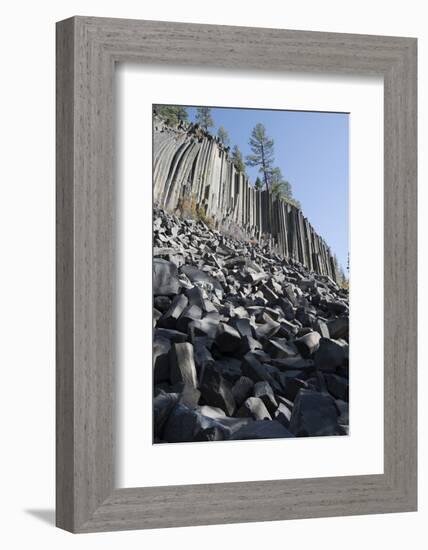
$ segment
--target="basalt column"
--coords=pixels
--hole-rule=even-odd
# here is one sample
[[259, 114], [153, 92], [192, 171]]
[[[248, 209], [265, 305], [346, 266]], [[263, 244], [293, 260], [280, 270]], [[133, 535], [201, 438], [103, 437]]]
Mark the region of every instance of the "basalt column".
[[155, 205], [170, 212], [178, 212], [184, 201], [193, 205], [207, 217], [218, 229], [233, 232], [239, 231], [248, 238], [262, 239], [272, 242], [282, 256], [300, 263], [315, 273], [337, 279], [332, 253], [325, 241], [318, 235], [300, 209], [282, 199], [278, 198], [264, 190], [257, 190], [250, 183], [246, 174], [237, 170], [229, 155], [229, 150], [214, 137], [196, 125], [184, 123], [174, 126], [167, 125], [159, 118], [155, 117], [153, 127], [153, 184]]

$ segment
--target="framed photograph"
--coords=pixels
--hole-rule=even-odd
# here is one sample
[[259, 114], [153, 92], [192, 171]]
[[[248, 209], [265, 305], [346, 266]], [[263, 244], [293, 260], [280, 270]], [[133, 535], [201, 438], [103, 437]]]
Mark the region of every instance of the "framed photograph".
[[79, 17], [57, 23], [57, 526], [74, 533], [410, 511], [417, 509], [416, 234], [416, 38], [407, 38]]

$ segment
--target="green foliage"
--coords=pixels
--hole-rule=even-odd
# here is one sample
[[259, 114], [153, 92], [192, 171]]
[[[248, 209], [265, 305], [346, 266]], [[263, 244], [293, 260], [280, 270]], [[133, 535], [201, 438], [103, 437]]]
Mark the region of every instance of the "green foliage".
[[272, 194], [289, 199], [292, 197], [291, 184], [283, 178], [282, 173], [279, 167], [275, 167], [268, 172], [268, 180], [269, 184]]
[[257, 176], [254, 187], [258, 190], [261, 190], [263, 186], [263, 184], [260, 178], [258, 177]]
[[159, 116], [165, 120], [168, 124], [172, 125], [176, 125], [181, 120], [188, 121], [188, 112], [184, 107], [171, 105], [154, 105], [154, 112]]
[[237, 170], [241, 172], [245, 173], [245, 165], [242, 154], [238, 146], [236, 145], [235, 145], [232, 150], [231, 156], [232, 160], [234, 163]]
[[272, 169], [274, 158], [274, 143], [273, 139], [269, 138], [266, 133], [266, 130], [263, 124], [259, 123], [253, 129], [249, 142], [252, 153], [246, 157], [246, 164], [252, 167], [259, 166], [259, 171], [263, 176], [264, 182], [268, 191], [269, 191], [269, 173]]
[[288, 202], [295, 206], [297, 208], [301, 210], [302, 209], [300, 201], [296, 200], [298, 199], [290, 198], [292, 199], [288, 199]]
[[196, 110], [196, 115], [195, 119], [198, 124], [204, 129], [207, 131], [211, 128], [214, 127], [214, 122], [211, 115], [211, 109], [208, 107], [198, 107]]
[[223, 126], [220, 126], [217, 133], [217, 136], [222, 144], [225, 146], [228, 146], [230, 142], [229, 136], [227, 132]]
[[276, 167], [270, 171], [268, 175], [268, 179], [270, 187], [272, 194], [273, 194], [300, 209], [302, 208], [300, 202], [293, 197], [291, 184], [283, 178], [280, 168]]

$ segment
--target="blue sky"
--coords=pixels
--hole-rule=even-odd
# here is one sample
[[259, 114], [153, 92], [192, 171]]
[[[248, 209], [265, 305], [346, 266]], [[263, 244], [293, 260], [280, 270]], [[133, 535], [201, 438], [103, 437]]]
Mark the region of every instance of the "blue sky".
[[[349, 114], [291, 111], [280, 111], [249, 109], [212, 108], [212, 116], [216, 128], [210, 130], [215, 134], [219, 126], [224, 126], [229, 135], [231, 148], [236, 143], [245, 157], [250, 151], [248, 140], [255, 125], [259, 122], [265, 125], [268, 136], [274, 139], [275, 165], [280, 167], [284, 178], [291, 183], [294, 197], [300, 201], [303, 212], [315, 229], [326, 241], [336, 255], [340, 264], [346, 271], [348, 252], [348, 213]], [[252, 183], [258, 175], [258, 168], [246, 167]], [[188, 107], [189, 120], [195, 121], [196, 108]]]

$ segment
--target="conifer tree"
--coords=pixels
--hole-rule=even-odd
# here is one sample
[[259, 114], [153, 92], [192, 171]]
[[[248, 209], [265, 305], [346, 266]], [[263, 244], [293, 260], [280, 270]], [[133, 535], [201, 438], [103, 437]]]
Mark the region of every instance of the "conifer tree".
[[188, 119], [188, 113], [186, 109], [181, 106], [167, 105], [155, 105], [154, 110], [155, 114], [156, 114], [165, 120], [168, 124], [172, 125], [176, 125], [180, 120], [187, 121]]
[[272, 169], [274, 158], [274, 143], [273, 139], [269, 138], [266, 133], [266, 130], [263, 124], [259, 123], [253, 129], [249, 142], [252, 154], [247, 156], [246, 160], [246, 164], [252, 167], [259, 166], [259, 171], [262, 175], [267, 192], [269, 190], [269, 174]]
[[214, 127], [214, 122], [211, 115], [211, 109], [208, 107], [198, 107], [196, 110], [196, 115], [195, 119], [198, 124], [205, 130], [207, 131], [211, 128]]
[[222, 144], [225, 146], [228, 146], [230, 142], [229, 136], [227, 132], [223, 126], [220, 126], [217, 133], [217, 136]]
[[245, 165], [242, 154], [238, 146], [236, 145], [235, 145], [232, 150], [231, 156], [232, 160], [234, 163], [237, 170], [245, 173]]

